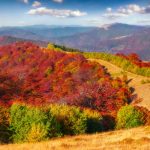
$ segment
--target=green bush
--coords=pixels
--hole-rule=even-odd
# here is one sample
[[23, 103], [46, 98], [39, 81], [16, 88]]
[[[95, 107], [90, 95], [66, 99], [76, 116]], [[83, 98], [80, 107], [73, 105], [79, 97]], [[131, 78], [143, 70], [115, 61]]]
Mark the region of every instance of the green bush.
[[9, 109], [4, 107], [0, 106], [0, 143], [5, 143], [9, 142], [9, 138], [11, 133], [10, 134], [9, 128], [10, 118]]
[[46, 135], [48, 139], [48, 130], [46, 126], [44, 125], [42, 124], [44, 123], [39, 123], [37, 124], [32, 124], [32, 125], [28, 133], [27, 134], [27, 141], [32, 142], [42, 141], [42, 140], [46, 138]]
[[99, 132], [103, 130], [103, 123], [102, 125], [103, 119], [99, 112], [97, 111], [92, 110], [88, 109], [85, 109], [83, 110], [87, 117], [87, 132], [90, 133], [94, 133]]
[[50, 42], [47, 47], [48, 51], [49, 50], [62, 51], [62, 49], [58, 47], [57, 48], [54, 44], [50, 44]]
[[87, 129], [87, 119], [86, 114], [83, 113], [85, 112], [83, 112], [78, 108], [74, 106], [60, 105], [51, 105], [50, 107], [51, 113], [55, 116], [57, 120], [61, 125], [61, 130], [64, 135], [75, 135], [85, 133]]
[[45, 140], [49, 138], [58, 136], [67, 135], [74, 135], [86, 133], [86, 132], [91, 133], [98, 132], [103, 130], [102, 120], [102, 116], [96, 111], [85, 109], [81, 110], [80, 108], [74, 106], [62, 105], [54, 104], [43, 108], [27, 106], [22, 104], [13, 104], [10, 109], [10, 130], [12, 131], [12, 135], [11, 137], [14, 143], [15, 142], [35, 142]]
[[38, 141], [45, 140], [51, 137], [60, 135], [59, 125], [58, 124], [55, 119], [51, 114], [52, 113], [45, 111], [47, 110], [43, 110], [40, 108], [26, 106], [24, 105], [15, 104], [11, 106], [10, 114], [11, 122], [10, 126], [12, 133], [13, 131], [12, 140], [15, 142], [34, 142]]
[[[25, 142], [36, 142], [48, 139], [52, 137], [55, 137], [65, 135], [74, 135], [86, 133], [93, 133], [98, 132], [103, 130], [102, 120], [102, 116], [96, 111], [88, 109], [81, 109], [77, 107], [73, 106], [63, 105], [54, 104], [49, 106], [43, 107], [38, 107], [28, 106], [24, 104], [16, 104], [18, 103], [11, 105], [10, 110], [5, 108], [0, 107], [0, 131], [4, 131], [0, 134], [0, 142], [8, 142], [8, 139], [11, 139], [14, 143]], [[3, 132], [8, 130], [7, 135], [3, 133]]]
[[63, 51], [70, 52], [74, 52], [78, 53], [79, 52], [80, 54], [80, 50], [78, 49], [68, 47], [61, 45], [57, 45], [55, 44], [53, 45], [56, 50], [59, 49]]
[[139, 111], [134, 108], [133, 106], [129, 105], [125, 106], [124, 106], [118, 111], [117, 116], [117, 123], [116, 127], [117, 129], [128, 128], [136, 127], [144, 124], [144, 122], [142, 118], [143, 118], [143, 114]]

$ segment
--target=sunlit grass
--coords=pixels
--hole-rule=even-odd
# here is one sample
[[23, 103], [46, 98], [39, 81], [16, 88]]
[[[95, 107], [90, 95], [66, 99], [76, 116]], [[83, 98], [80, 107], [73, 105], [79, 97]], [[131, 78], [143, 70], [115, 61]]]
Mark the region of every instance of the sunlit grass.
[[37, 143], [31, 143], [7, 145], [0, 146], [0, 150], [110, 150], [108, 149], [115, 150], [133, 150], [131, 149], [140, 150], [147, 150], [150, 146], [150, 126], [146, 126], [148, 127], [133, 128], [135, 129], [125, 130], [121, 130], [109, 132], [105, 132], [100, 134], [86, 135], [81, 135], [77, 136], [60, 138], [56, 139], [53, 139], [49, 141]]

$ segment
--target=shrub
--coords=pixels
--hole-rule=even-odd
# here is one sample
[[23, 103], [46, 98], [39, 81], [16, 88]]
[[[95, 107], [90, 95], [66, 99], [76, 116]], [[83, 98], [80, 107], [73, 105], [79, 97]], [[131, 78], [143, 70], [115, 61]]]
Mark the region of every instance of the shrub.
[[0, 106], [0, 143], [4, 143], [9, 142], [10, 133], [9, 128], [9, 122], [10, 118], [9, 113], [9, 109], [4, 107]]
[[50, 107], [51, 113], [55, 116], [57, 120], [61, 125], [61, 129], [63, 134], [71, 135], [75, 135], [85, 133], [87, 129], [87, 118], [85, 114], [78, 108], [74, 106], [60, 105], [51, 105]]
[[54, 50], [55, 48], [53, 44], [49, 43], [47, 46], [47, 49], [50, 50]]
[[133, 106], [129, 105], [125, 106], [124, 106], [118, 111], [117, 118], [117, 123], [116, 127], [117, 129], [128, 128], [136, 127], [144, 124], [143, 120], [142, 117], [143, 119], [143, 114], [135, 108]]
[[93, 133], [98, 132], [103, 130], [103, 126], [102, 121], [103, 123], [103, 118], [102, 117], [98, 111], [87, 109], [85, 109], [83, 110], [87, 117], [87, 132], [89, 133]]
[[105, 131], [111, 131], [115, 129], [116, 122], [115, 117], [116, 116], [109, 115], [105, 114], [107, 115], [103, 115], [103, 123], [102, 124], [104, 132]]
[[[10, 111], [11, 117], [11, 129], [13, 133], [12, 138], [14, 142], [33, 142], [44, 140], [51, 137], [58, 135], [59, 135], [59, 127], [53, 116], [49, 113], [51, 112], [48, 113], [40, 108], [35, 108], [23, 105], [15, 104], [13, 105], [12, 106]], [[58, 127], [58, 129], [55, 128]]]
[[38, 123], [40, 124], [34, 124], [32, 125], [30, 130], [29, 131], [27, 135], [27, 141], [33, 142], [42, 141], [45, 136], [47, 135], [47, 131], [46, 126], [43, 125], [43, 123]]
[[58, 47], [55, 45], [49, 43], [47, 47], [48, 51], [49, 50], [61, 51], [63, 50], [59, 47]]
[[72, 48], [60, 45], [58, 45], [54, 44], [55, 49], [59, 49], [63, 51], [72, 52], [81, 53], [79, 49]]

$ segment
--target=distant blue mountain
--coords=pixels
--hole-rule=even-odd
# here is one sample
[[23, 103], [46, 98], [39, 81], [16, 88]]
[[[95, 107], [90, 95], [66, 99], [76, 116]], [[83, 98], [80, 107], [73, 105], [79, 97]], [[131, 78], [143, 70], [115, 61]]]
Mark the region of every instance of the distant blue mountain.
[[0, 30], [0, 36], [13, 36], [19, 38], [29, 39], [36, 40], [40, 40], [42, 39], [47, 41], [51, 39], [52, 38], [60, 37], [69, 36], [80, 33], [88, 32], [96, 28], [94, 27], [83, 27], [77, 26], [79, 27], [67, 26], [57, 26], [39, 25], [33, 25], [35, 26], [31, 26], [13, 27], [1, 27]]
[[105, 25], [101, 27], [94, 27], [72, 26], [58, 26], [52, 25], [54, 26], [44, 25], [23, 26], [21, 27], [1, 27], [0, 30], [0, 36], [9, 36], [14, 37], [20, 39], [38, 41], [43, 41], [46, 43], [50, 42], [53, 43], [66, 46], [69, 47], [76, 48], [80, 49], [84, 51], [105, 51], [115, 53], [120, 52], [124, 53], [135, 52], [139, 54], [142, 58], [146, 60], [150, 60], [150, 27], [148, 26], [140, 26], [117, 23], [115, 24]]

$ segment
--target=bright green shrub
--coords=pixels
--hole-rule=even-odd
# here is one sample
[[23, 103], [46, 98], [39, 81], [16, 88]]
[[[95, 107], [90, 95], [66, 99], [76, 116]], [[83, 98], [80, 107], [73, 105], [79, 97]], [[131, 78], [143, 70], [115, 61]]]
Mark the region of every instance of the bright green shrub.
[[47, 107], [42, 108], [23, 105], [17, 104], [13, 104], [10, 109], [10, 128], [12, 132], [12, 140], [15, 142], [35, 142], [45, 140], [51, 137], [54, 137], [64, 135], [74, 135], [86, 133], [86, 132], [91, 133], [98, 132], [103, 130], [102, 121], [102, 117], [99, 113], [99, 112], [87, 109], [80, 110], [82, 109], [79, 108], [74, 106], [62, 105], [51, 105]]
[[43, 123], [39, 123], [37, 124], [32, 124], [31, 128], [28, 133], [27, 136], [27, 141], [33, 142], [42, 141], [44, 137], [45, 138], [47, 137], [45, 137], [47, 134], [48, 129], [47, 131], [45, 124], [44, 126]]
[[9, 113], [9, 109], [4, 107], [0, 106], [0, 143], [4, 143], [9, 142], [10, 133], [9, 128], [10, 117]]
[[47, 46], [47, 49], [50, 50], [54, 50], [55, 48], [53, 44], [49, 43]]
[[132, 106], [130, 105], [126, 105], [128, 106], [124, 106], [118, 111], [117, 118], [117, 123], [116, 127], [117, 129], [128, 128], [136, 127], [144, 124], [143, 119], [142, 121], [143, 115], [143, 114], [137, 110]]
[[49, 50], [61, 51], [63, 50], [59, 47], [58, 47], [55, 45], [49, 43], [47, 47], [48, 51]]
[[61, 125], [61, 130], [64, 135], [66, 134], [69, 135], [75, 135], [85, 133], [87, 129], [87, 118], [85, 114], [78, 108], [74, 106], [60, 105], [51, 105], [50, 107], [51, 113], [55, 116], [57, 120]]
[[[35, 141], [33, 142], [44, 140], [57, 135], [60, 135], [59, 128], [55, 119], [51, 114], [51, 113], [41, 109], [42, 108], [35, 108], [23, 105], [15, 104], [11, 106], [10, 114], [11, 120], [11, 129], [13, 133], [12, 138], [14, 142], [26, 142], [24, 141], [31, 142]], [[58, 129], [55, 128], [58, 127]]]
[[67, 47], [62, 45], [58, 45], [54, 44], [53, 46], [54, 46], [57, 52], [57, 50], [62, 51], [70, 52], [74, 52], [78, 53], [79, 52], [80, 54], [80, 50], [78, 49]]
[[88, 133], [92, 133], [99, 132], [103, 130], [103, 124], [102, 123], [103, 119], [99, 112], [97, 111], [92, 110], [88, 109], [85, 109], [83, 110], [87, 117], [87, 131]]

